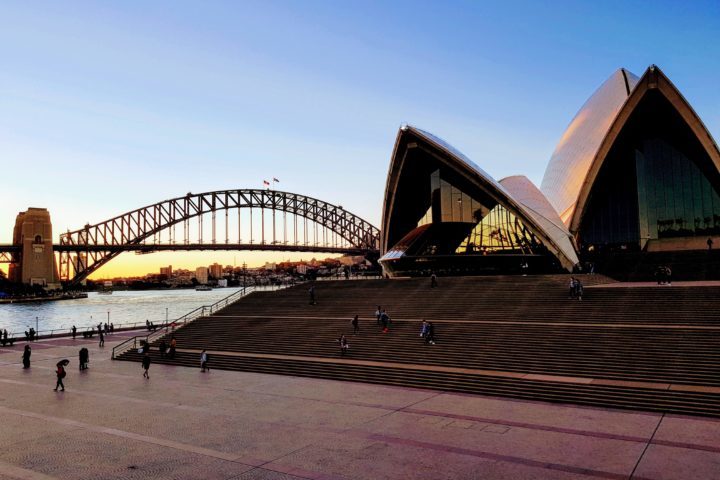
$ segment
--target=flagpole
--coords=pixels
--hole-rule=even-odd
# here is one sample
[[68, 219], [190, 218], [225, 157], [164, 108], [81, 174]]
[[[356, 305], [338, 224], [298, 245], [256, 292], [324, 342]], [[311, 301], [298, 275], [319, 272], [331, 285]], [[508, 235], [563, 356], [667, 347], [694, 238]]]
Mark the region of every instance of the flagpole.
[[269, 187], [267, 188], [273, 192], [272, 197], [272, 230], [273, 234], [272, 239], [273, 246], [276, 242], [276, 198], [274, 194], [275, 190], [275, 183], [279, 183], [279, 180], [273, 176], [272, 179], [272, 190], [270, 187], [270, 183], [266, 181], [263, 182]]

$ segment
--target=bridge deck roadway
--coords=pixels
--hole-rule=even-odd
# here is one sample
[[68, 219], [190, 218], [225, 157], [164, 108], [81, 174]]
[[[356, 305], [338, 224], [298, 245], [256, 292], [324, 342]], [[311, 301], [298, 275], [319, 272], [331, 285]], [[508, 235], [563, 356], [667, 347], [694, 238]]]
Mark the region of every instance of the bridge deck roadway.
[[[139, 363], [108, 360], [113, 345], [126, 338], [120, 333], [109, 337], [101, 350], [93, 340], [63, 338], [33, 343], [32, 368], [24, 371], [19, 363], [23, 344], [0, 348], [0, 411], [3, 433], [0, 437], [0, 478], [45, 480], [62, 479], [174, 479], [281, 480], [472, 479], [715, 479], [720, 463], [720, 424], [717, 420], [573, 406], [375, 385], [229, 371], [202, 373], [197, 369], [159, 365], [150, 366], [150, 380], [144, 380]], [[65, 392], [53, 392], [55, 363], [62, 358], [70, 358]], [[90, 370], [77, 371], [77, 352], [82, 345], [90, 349]]]
[[[285, 251], [331, 253], [358, 255], [366, 254], [371, 250], [354, 247], [338, 247], [322, 245], [309, 245], [285, 243], [232, 243], [222, 243], [208, 244], [202, 243], [152, 244], [116, 244], [68, 245], [59, 244], [53, 245], [53, 250], [59, 252], [117, 252], [132, 251], [146, 253], [161, 251], [223, 250], [238, 251]], [[0, 252], [15, 253], [21, 251], [21, 246], [8, 244], [0, 244]]]

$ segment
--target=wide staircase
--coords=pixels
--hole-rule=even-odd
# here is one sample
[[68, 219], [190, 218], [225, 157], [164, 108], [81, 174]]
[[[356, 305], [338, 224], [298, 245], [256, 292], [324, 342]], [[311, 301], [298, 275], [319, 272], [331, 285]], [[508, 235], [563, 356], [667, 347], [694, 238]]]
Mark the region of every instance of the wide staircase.
[[[274, 292], [255, 292], [209, 317], [201, 318], [174, 332], [179, 349], [175, 359], [159, 358], [155, 341], [151, 354], [155, 362], [198, 367], [200, 350], [210, 351], [213, 368], [365, 382], [530, 399], [668, 412], [720, 416], [720, 286], [626, 287], [598, 275], [580, 277], [586, 287], [582, 301], [568, 299], [569, 276], [557, 276], [440, 278], [438, 288], [430, 288], [429, 279], [410, 279], [322, 282], [315, 283], [317, 304], [309, 305], [308, 284]], [[419, 335], [422, 318], [435, 324], [436, 345], [427, 345]], [[383, 333], [373, 314], [380, 305], [392, 319], [389, 333]], [[350, 351], [341, 357], [337, 339], [342, 332], [349, 337]], [[350, 321], [355, 314], [360, 316], [360, 333], [353, 336]], [[136, 349], [119, 356], [124, 360], [140, 360]]]

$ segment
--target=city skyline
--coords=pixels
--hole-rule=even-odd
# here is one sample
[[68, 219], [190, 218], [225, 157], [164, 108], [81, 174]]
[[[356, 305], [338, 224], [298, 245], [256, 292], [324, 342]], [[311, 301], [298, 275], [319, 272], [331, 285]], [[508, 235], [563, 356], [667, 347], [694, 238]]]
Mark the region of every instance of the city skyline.
[[[284, 2], [235, 4], [219, 2], [203, 8], [187, 3], [102, 5], [80, 2], [71, 6], [9, 2], [2, 7], [0, 38], [5, 67], [0, 78], [5, 107], [0, 112], [0, 156], [7, 171], [31, 165], [31, 174], [17, 175], [1, 189], [0, 243], [10, 243], [15, 214], [32, 206], [49, 208], [53, 221], [54, 235], [171, 197], [226, 188], [263, 188], [263, 180], [279, 178], [278, 190], [302, 193], [339, 205], [379, 227], [384, 179], [398, 125], [408, 122], [437, 133], [484, 167], [495, 179], [523, 172], [538, 186], [553, 148], [582, 102], [619, 66], [639, 71], [656, 62], [673, 79], [715, 136], [720, 135], [720, 94], [708, 78], [718, 78], [718, 4], [659, 2], [650, 10], [640, 3], [618, 3], [613, 6], [556, 3], [548, 7], [522, 3], [500, 5], [363, 3], [349, 16], [346, 7], [322, 2], [305, 5]], [[238, 256], [253, 266], [280, 259], [312, 258], [313, 254], [242, 252], [123, 254], [96, 272], [93, 278], [150, 270], [164, 264], [200, 264], [213, 257], [223, 264]]]

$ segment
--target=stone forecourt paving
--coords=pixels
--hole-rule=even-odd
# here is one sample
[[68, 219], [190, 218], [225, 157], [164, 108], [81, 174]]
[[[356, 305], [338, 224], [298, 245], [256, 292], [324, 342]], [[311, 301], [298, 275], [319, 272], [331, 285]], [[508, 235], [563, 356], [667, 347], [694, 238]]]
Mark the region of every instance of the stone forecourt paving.
[[[143, 378], [140, 363], [110, 361], [111, 348], [125, 338], [110, 336], [101, 350], [95, 341], [62, 339], [34, 343], [31, 369], [21, 369], [20, 352], [24, 344], [0, 350], [0, 424], [0, 479], [487, 479], [720, 479], [720, 420], [570, 406], [373, 385], [251, 373], [218, 371], [203, 373], [194, 369], [152, 364], [149, 381]], [[54, 392], [54, 365], [62, 358], [70, 358], [65, 392]], [[90, 370], [78, 372], [77, 354], [81, 345], [90, 349]]]

